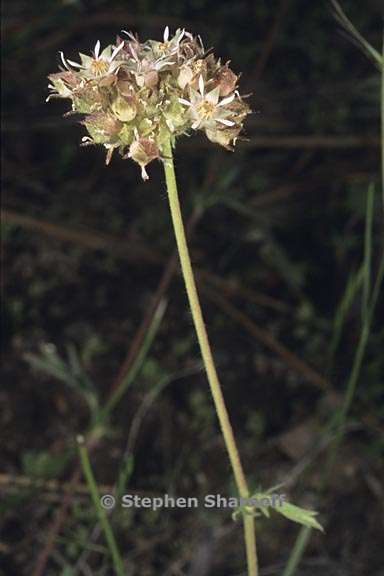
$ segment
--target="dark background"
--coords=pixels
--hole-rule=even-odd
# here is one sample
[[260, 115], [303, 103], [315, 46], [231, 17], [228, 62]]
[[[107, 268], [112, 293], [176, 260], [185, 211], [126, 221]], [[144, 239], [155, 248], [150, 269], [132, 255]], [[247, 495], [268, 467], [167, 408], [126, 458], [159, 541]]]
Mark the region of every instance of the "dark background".
[[[128, 370], [153, 317], [154, 298], [168, 300], [162, 323], [137, 375], [90, 454], [100, 492], [111, 490], [124, 461], [132, 462], [124, 492], [185, 495], [234, 494], [230, 470], [212, 406], [181, 278], [169, 268], [174, 246], [161, 163], [151, 163], [148, 183], [142, 183], [137, 166], [116, 156], [106, 168], [103, 148], [78, 148], [85, 129], [62, 115], [71, 108], [68, 101], [47, 102], [47, 75], [57, 70], [59, 49], [70, 59], [92, 50], [98, 38], [105, 47], [121, 29], [136, 31], [142, 39], [161, 39], [165, 25], [201, 34], [204, 44], [241, 74], [240, 93], [247, 94], [254, 113], [246, 121], [246, 141], [239, 142], [234, 154], [218, 148], [200, 136], [181, 138], [174, 154], [185, 221], [191, 223], [190, 246], [210, 338], [247, 475], [254, 491], [287, 482], [280, 490], [297, 504], [317, 509], [326, 534], [312, 534], [297, 575], [380, 575], [384, 558], [379, 536], [383, 529], [383, 330], [378, 302], [341, 446], [335, 446], [328, 427], [330, 417], [341, 409], [361, 330], [361, 290], [354, 290], [342, 315], [339, 307], [362, 262], [368, 185], [376, 184], [372, 242], [372, 279], [378, 267], [382, 229], [380, 198], [380, 74], [373, 64], [341, 33], [327, 2], [306, 0], [210, 1], [3, 1], [3, 177], [2, 280], [3, 374], [1, 390], [1, 548], [4, 575], [113, 574], [103, 537], [94, 531], [96, 516], [78, 469], [74, 438], [91, 424], [87, 400], [104, 404], [113, 387]], [[244, 573], [242, 530], [227, 511], [181, 510], [157, 513], [114, 511], [111, 521], [130, 574], [150, 575], [233, 576]], [[257, 521], [261, 574], [282, 574], [300, 527], [275, 514]], [[349, 17], [371, 44], [381, 51], [381, 2], [344, 0], [342, 4]], [[331, 344], [336, 337], [335, 318], [342, 318], [340, 339], [332, 355]], [[138, 424], [136, 440], [127, 457], [127, 439]]]

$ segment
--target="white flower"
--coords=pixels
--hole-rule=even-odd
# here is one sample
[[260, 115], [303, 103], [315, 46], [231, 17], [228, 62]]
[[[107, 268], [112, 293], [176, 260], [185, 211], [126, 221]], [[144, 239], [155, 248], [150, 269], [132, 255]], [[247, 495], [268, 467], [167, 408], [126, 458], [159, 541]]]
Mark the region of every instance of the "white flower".
[[174, 36], [170, 38], [169, 27], [167, 26], [164, 31], [163, 36], [163, 42], [153, 41], [149, 41], [150, 50], [151, 52], [151, 57], [155, 59], [157, 63], [164, 62], [163, 66], [167, 64], [174, 64], [178, 59], [181, 41], [187, 38], [193, 39], [192, 35], [185, 31], [185, 29], [177, 29]]
[[219, 101], [220, 88], [217, 87], [205, 94], [204, 78], [200, 75], [199, 80], [199, 92], [190, 88], [190, 101], [183, 98], [179, 98], [179, 102], [184, 105], [189, 107], [189, 111], [193, 122], [192, 129], [213, 129], [217, 127], [215, 123], [219, 123], [227, 127], [234, 127], [236, 123], [229, 119], [232, 114], [231, 110], [224, 107], [235, 99], [235, 93]]
[[148, 85], [150, 87], [157, 84], [158, 77], [158, 73], [167, 67], [175, 64], [175, 60], [173, 57], [178, 51], [180, 42], [186, 32], [183, 30], [178, 30], [173, 38], [169, 41], [169, 27], [167, 26], [164, 31], [163, 38], [164, 42], [150, 41], [139, 54], [134, 45], [137, 41], [131, 33], [123, 30], [122, 32], [128, 35], [131, 40], [130, 50], [135, 66], [132, 71], [135, 75], [138, 86]]
[[169, 35], [169, 28], [170, 27], [166, 26], [163, 36], [163, 43], [156, 43], [159, 51], [162, 52], [168, 56], [176, 53], [179, 49], [181, 40], [186, 36], [190, 36], [190, 34], [186, 33], [184, 29], [178, 29], [175, 34], [170, 40]]
[[124, 46], [124, 40], [117, 47], [107, 46], [100, 54], [101, 42], [97, 40], [92, 57], [80, 53], [81, 64], [65, 58], [63, 52], [60, 52], [61, 59], [66, 69], [71, 70], [70, 66], [79, 69], [79, 73], [86, 79], [94, 79], [109, 75], [117, 71], [121, 64], [122, 63], [115, 58]]

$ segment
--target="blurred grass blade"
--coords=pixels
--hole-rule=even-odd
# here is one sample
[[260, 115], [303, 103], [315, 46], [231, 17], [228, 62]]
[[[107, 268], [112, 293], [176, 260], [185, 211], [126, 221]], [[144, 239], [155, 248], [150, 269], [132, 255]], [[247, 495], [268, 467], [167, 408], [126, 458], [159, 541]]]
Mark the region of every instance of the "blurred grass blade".
[[342, 407], [336, 414], [333, 420], [338, 429], [337, 434], [341, 435], [346, 417], [351, 405], [356, 388], [369, 335], [374, 312], [384, 275], [384, 253], [383, 251], [374, 287], [367, 312], [363, 322], [362, 328], [350, 376], [347, 385]]
[[363, 321], [368, 312], [370, 293], [371, 265], [372, 253], [373, 221], [374, 199], [374, 193], [375, 191], [373, 182], [368, 187], [367, 200], [366, 218], [365, 235], [364, 258], [363, 264], [364, 274], [362, 308], [362, 321]]
[[80, 361], [79, 356], [76, 350], [76, 347], [71, 343], [66, 346], [68, 361], [68, 362], [72, 370], [72, 372], [75, 376], [79, 376], [82, 374], [83, 370]]
[[[384, 276], [384, 250], [383, 252], [380, 261], [372, 293], [369, 302], [368, 308], [363, 320], [359, 341], [356, 350], [350, 375], [347, 383], [342, 406], [330, 420], [327, 426], [327, 430], [336, 430], [335, 441], [328, 459], [327, 471], [330, 472], [343, 434], [345, 420], [353, 400], [357, 385], [367, 344], [374, 313]], [[300, 561], [305, 552], [306, 546], [310, 537], [311, 529], [306, 528], [307, 531], [301, 530], [296, 540], [295, 544], [282, 576], [293, 576]], [[361, 275], [361, 271], [364, 271], [364, 263], [358, 274]]]
[[370, 320], [372, 319], [382, 285], [384, 276], [384, 249], [383, 249], [374, 286], [373, 289], [368, 312], [368, 316]]
[[383, 26], [382, 49], [382, 59], [381, 82], [381, 169], [382, 175], [382, 190], [383, 210], [384, 208], [384, 26]]
[[310, 537], [312, 529], [306, 526], [302, 526], [293, 548], [291, 552], [287, 563], [281, 576], [293, 576], [295, 573]]
[[165, 300], [162, 300], [159, 304], [155, 313], [151, 324], [149, 327], [141, 348], [131, 368], [119, 386], [114, 392], [101, 412], [99, 417], [102, 421], [107, 417], [116, 406], [128, 388], [134, 381], [138, 375], [160, 326], [167, 304]]
[[120, 469], [116, 486], [116, 495], [118, 499], [122, 496], [134, 471], [134, 456], [131, 454], [127, 454], [124, 458], [122, 464], [121, 469]]
[[115, 570], [117, 576], [124, 576], [125, 572], [123, 563], [114, 535], [105, 509], [101, 505], [100, 500], [100, 496], [91, 466], [88, 451], [83, 437], [79, 435], [78, 442], [79, 454], [83, 472], [94, 505], [98, 516], [111, 554]]
[[331, 344], [330, 345], [329, 355], [331, 364], [338, 345], [340, 341], [342, 331], [348, 313], [358, 292], [362, 286], [364, 278], [364, 265], [362, 265], [356, 273], [350, 275], [344, 294], [337, 308], [334, 319]]
[[383, 58], [379, 52], [361, 35], [346, 15], [341, 6], [336, 0], [331, 0], [331, 4], [333, 5], [335, 18], [348, 34], [348, 38], [357, 46], [381, 69], [383, 68]]

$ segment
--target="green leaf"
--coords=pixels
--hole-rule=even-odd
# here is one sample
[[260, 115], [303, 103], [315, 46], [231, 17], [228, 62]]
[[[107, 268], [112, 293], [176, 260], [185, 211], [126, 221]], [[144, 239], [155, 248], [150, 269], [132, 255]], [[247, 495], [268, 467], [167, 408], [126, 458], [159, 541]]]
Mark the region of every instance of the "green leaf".
[[67, 566], [62, 570], [61, 576], [73, 576], [74, 574], [74, 572], [71, 567]]
[[22, 468], [25, 475], [34, 478], [43, 478], [45, 479], [56, 478], [62, 474], [67, 464], [69, 455], [68, 453], [52, 454], [46, 451], [27, 451], [22, 456]]
[[24, 355], [24, 359], [29, 363], [31, 367], [48, 375], [58, 379], [81, 394], [87, 403], [91, 414], [95, 417], [99, 404], [96, 389], [94, 383], [88, 376], [81, 362], [81, 358], [73, 344], [66, 345], [67, 357], [63, 360], [58, 353], [56, 347], [50, 344], [45, 344], [40, 347], [40, 355], [28, 353]]
[[235, 521], [240, 513], [258, 516], [260, 513], [269, 518], [271, 509], [292, 521], [308, 527], [323, 531], [322, 527], [315, 517], [317, 512], [303, 508], [286, 501], [283, 494], [279, 495], [273, 488], [264, 493], [259, 492], [252, 495], [249, 499], [252, 505], [246, 504], [242, 506], [231, 515]]
[[276, 511], [292, 521], [303, 525], [309, 527], [317, 529], [323, 532], [323, 528], [315, 518], [317, 512], [311, 510], [305, 509], [295, 505], [288, 502], [282, 502], [282, 504], [277, 506], [274, 508]]

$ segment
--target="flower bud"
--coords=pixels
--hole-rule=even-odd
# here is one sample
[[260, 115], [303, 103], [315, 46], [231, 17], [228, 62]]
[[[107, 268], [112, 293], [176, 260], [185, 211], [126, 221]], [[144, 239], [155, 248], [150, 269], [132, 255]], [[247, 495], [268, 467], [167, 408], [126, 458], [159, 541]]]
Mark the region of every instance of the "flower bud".
[[222, 128], [214, 129], [208, 129], [205, 131], [206, 135], [211, 142], [216, 143], [222, 146], [228, 150], [233, 151], [233, 147], [231, 144], [235, 144], [238, 136], [241, 130], [240, 126], [239, 127], [231, 128], [220, 129]]
[[186, 86], [190, 83], [194, 76], [192, 69], [188, 66], [185, 65], [181, 67], [178, 77], [177, 81], [179, 86], [182, 90], [184, 90]]
[[134, 95], [136, 87], [133, 74], [129, 71], [121, 69], [118, 72], [116, 86], [118, 91], [120, 95], [124, 96], [130, 96]]
[[218, 84], [220, 91], [220, 96], [224, 97], [232, 93], [235, 89], [238, 78], [232, 71], [227, 64], [218, 70], [217, 76]]
[[109, 143], [119, 133], [123, 125], [123, 124], [112, 115], [108, 113], [97, 112], [87, 116], [83, 124], [86, 126], [94, 141], [100, 143]]
[[99, 81], [99, 86], [102, 87], [109, 88], [117, 83], [117, 78], [115, 74], [110, 74], [106, 76]]
[[55, 96], [63, 98], [72, 98], [73, 92], [80, 84], [81, 82], [77, 75], [71, 71], [62, 72], [51, 74], [48, 77], [51, 83], [50, 85], [51, 89], [55, 90], [56, 92]]
[[137, 113], [137, 106], [135, 97], [131, 96], [127, 97], [123, 97], [118, 95], [111, 105], [111, 109], [117, 119], [123, 122], [128, 122], [132, 121], [135, 117]]
[[74, 91], [72, 96], [73, 104], [73, 109], [77, 112], [87, 114], [103, 110], [106, 102], [106, 94], [101, 90], [99, 90], [98, 84], [93, 82], [86, 82]]
[[148, 88], [152, 89], [156, 87], [158, 83], [159, 79], [159, 77], [158, 73], [154, 70], [151, 70], [144, 74], [144, 85]]
[[130, 146], [128, 155], [127, 156], [136, 162], [140, 165], [142, 170], [141, 172], [143, 180], [148, 180], [149, 177], [144, 167], [153, 160], [159, 157], [159, 151], [156, 143], [151, 140], [147, 138], [140, 138], [134, 141]]

